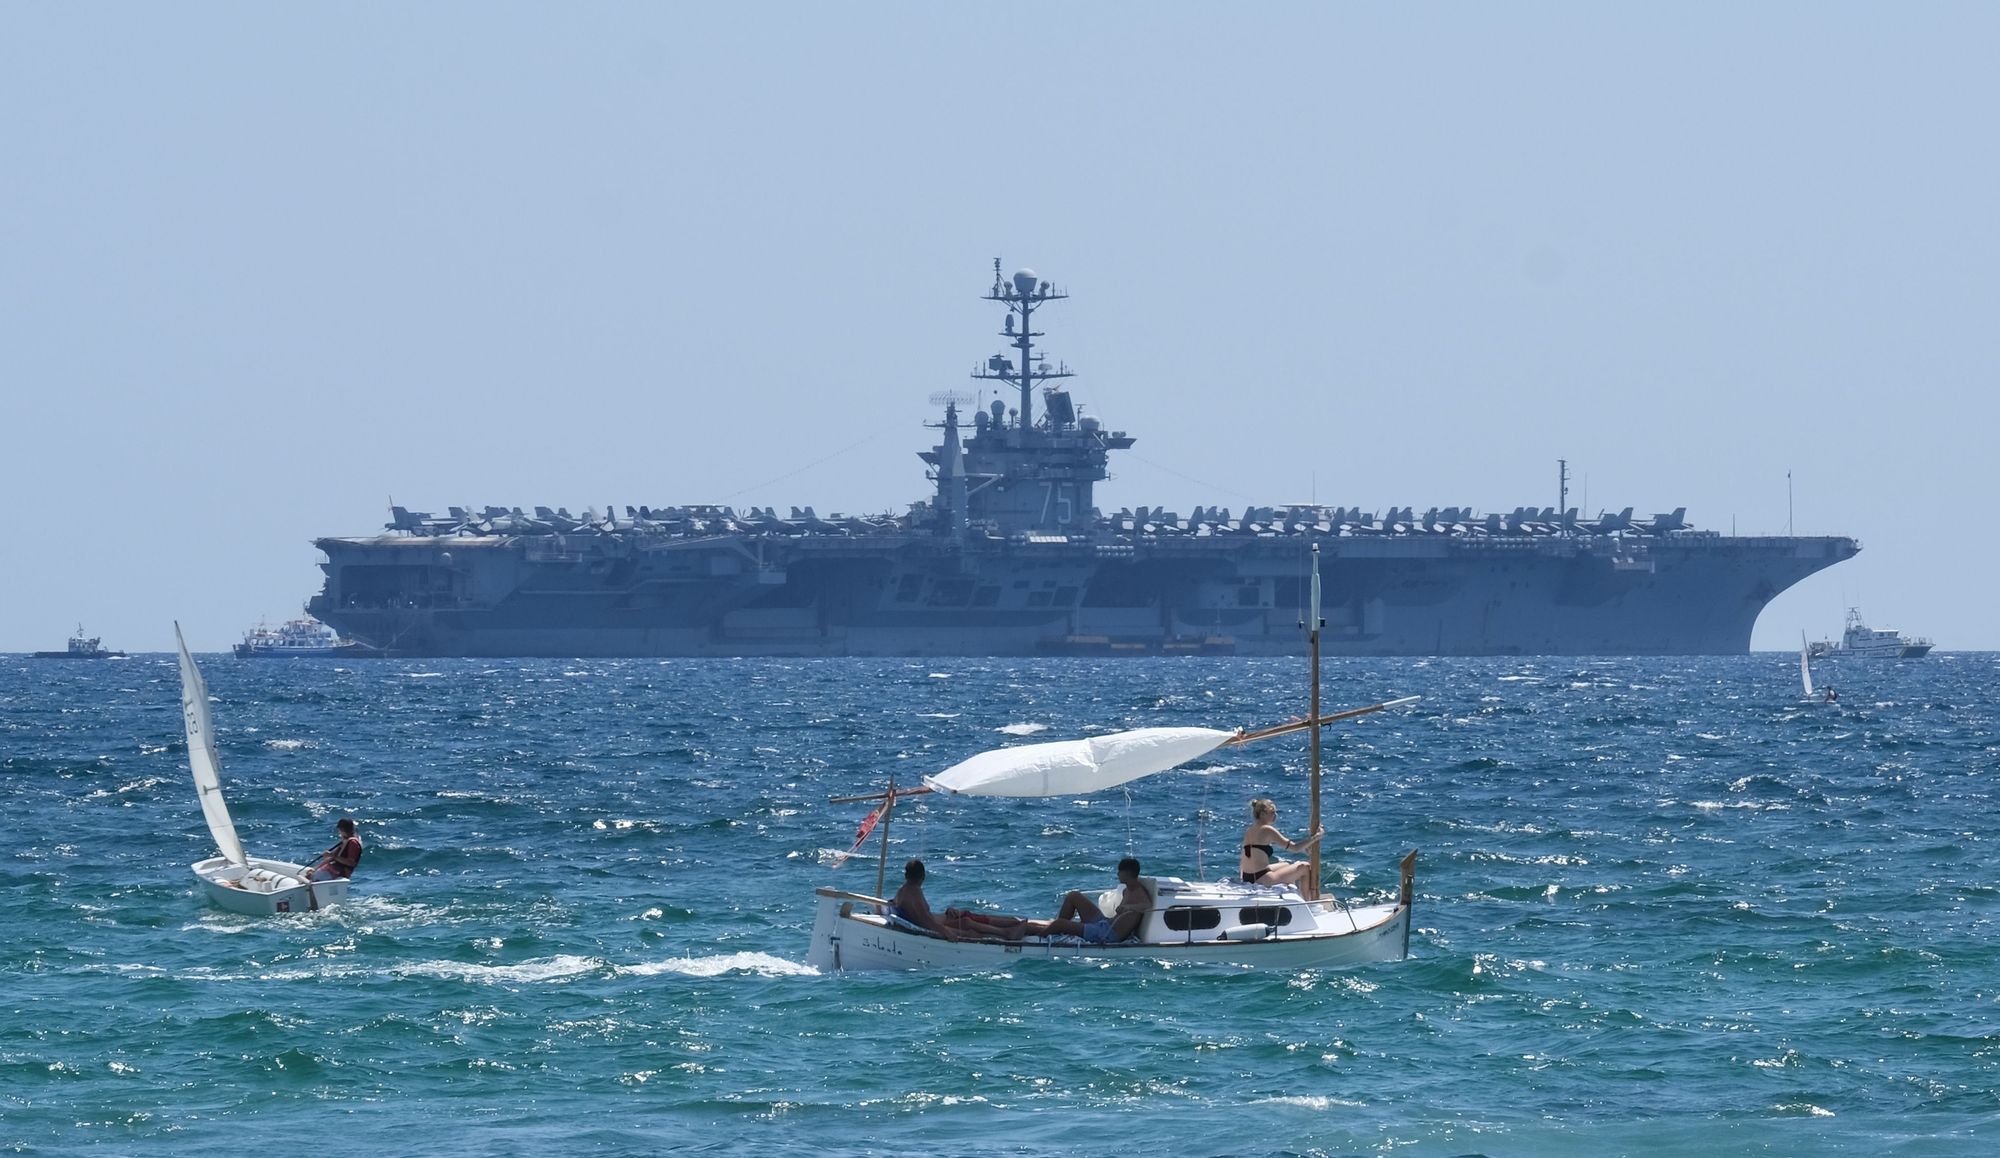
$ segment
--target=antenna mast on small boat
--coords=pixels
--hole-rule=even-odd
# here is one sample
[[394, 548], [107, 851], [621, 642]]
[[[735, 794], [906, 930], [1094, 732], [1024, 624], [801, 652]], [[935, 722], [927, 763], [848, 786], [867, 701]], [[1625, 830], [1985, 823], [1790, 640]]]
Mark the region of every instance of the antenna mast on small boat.
[[[1308, 839], [1321, 828], [1321, 763], [1320, 664], [1321, 595], [1319, 561], [1319, 545], [1315, 543], [1312, 548], [1308, 634], [1310, 654], [1311, 684], [1309, 718], [1311, 722], [1310, 739], [1310, 788], [1311, 792]], [[1317, 900], [1320, 894], [1321, 870], [1321, 850], [1319, 842], [1313, 842], [1310, 849], [1310, 868], [1308, 876], [1307, 900]]]

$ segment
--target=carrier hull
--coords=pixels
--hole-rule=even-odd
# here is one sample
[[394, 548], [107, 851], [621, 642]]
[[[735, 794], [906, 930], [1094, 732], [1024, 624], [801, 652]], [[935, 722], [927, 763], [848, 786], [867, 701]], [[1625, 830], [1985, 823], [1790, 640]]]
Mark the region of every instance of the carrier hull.
[[[348, 637], [404, 656], [513, 656], [1284, 655], [1296, 652], [1299, 617], [1294, 566], [1298, 543], [1221, 544], [1192, 551], [1169, 544], [1116, 545], [1124, 557], [1107, 561], [1093, 544], [1038, 544], [980, 553], [901, 543], [848, 542], [842, 557], [749, 539], [710, 551], [762, 548], [767, 566], [757, 574], [675, 582], [636, 566], [624, 583], [578, 583], [575, 567], [530, 561], [522, 542], [494, 542], [484, 554], [456, 542], [451, 564], [407, 540], [323, 540], [329, 584], [309, 609]], [[1324, 650], [1329, 655], [1681, 655], [1745, 653], [1758, 615], [1773, 596], [1808, 575], [1854, 554], [1853, 541], [1839, 538], [1728, 538], [1689, 532], [1634, 552], [1578, 542], [1450, 544], [1323, 540]], [[378, 580], [386, 572], [410, 580], [401, 599], [346, 595], [349, 565]], [[990, 606], [937, 606], [965, 594]]]

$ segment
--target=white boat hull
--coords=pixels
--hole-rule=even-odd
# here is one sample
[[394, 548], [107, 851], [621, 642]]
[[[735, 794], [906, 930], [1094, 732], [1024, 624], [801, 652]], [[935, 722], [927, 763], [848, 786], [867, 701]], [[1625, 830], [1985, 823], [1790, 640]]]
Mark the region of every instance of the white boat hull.
[[[1139, 940], [1109, 945], [1085, 944], [1073, 938], [1031, 939], [1021, 942], [951, 941], [892, 923], [878, 912], [884, 900], [827, 888], [817, 889], [815, 921], [806, 964], [825, 972], [894, 969], [969, 972], [1009, 968], [1024, 960], [1158, 960], [1286, 970], [1338, 968], [1401, 960], [1408, 956], [1414, 855], [1405, 860], [1402, 892], [1397, 902], [1347, 907], [1330, 900], [1307, 902], [1293, 890], [1163, 881]], [[1286, 925], [1270, 925], [1242, 918], [1246, 911], [1268, 918], [1287, 909]], [[1176, 909], [1205, 918], [1214, 910], [1214, 923], [1200, 929], [1201, 920], [1172, 920]]]
[[345, 902], [350, 882], [344, 879], [304, 882], [305, 865], [253, 857], [247, 858], [247, 865], [239, 866], [220, 856], [201, 861], [190, 866], [208, 902], [222, 909], [249, 915], [274, 915], [282, 913], [303, 913]]
[[1872, 628], [1866, 625], [1857, 608], [1849, 608], [1842, 638], [1839, 642], [1826, 641], [1809, 645], [1814, 658], [1837, 658], [1904, 659], [1924, 657], [1933, 649], [1932, 641], [1927, 638], [1906, 636], [1892, 628]]

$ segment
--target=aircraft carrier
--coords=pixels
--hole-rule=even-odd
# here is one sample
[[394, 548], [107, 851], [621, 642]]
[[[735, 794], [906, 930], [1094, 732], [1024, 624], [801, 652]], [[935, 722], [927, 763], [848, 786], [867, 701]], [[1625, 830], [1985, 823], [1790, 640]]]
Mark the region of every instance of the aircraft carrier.
[[1004, 311], [1006, 346], [972, 373], [1002, 398], [965, 412], [973, 396], [939, 395], [941, 439], [922, 455], [934, 493], [898, 515], [858, 516], [709, 505], [585, 509], [452, 508], [442, 517], [395, 507], [384, 534], [318, 539], [326, 582], [306, 610], [347, 637], [401, 656], [786, 656], [1298, 654], [1310, 545], [1320, 545], [1324, 591], [1323, 650], [1332, 655], [1681, 655], [1745, 653], [1757, 615], [1781, 590], [1860, 550], [1852, 537], [1727, 536], [1688, 525], [1684, 509], [1635, 519], [1630, 509], [1584, 518], [1566, 504], [1566, 473], [1558, 507], [1478, 513], [1468, 508], [1196, 507], [1184, 513], [1145, 505], [1103, 515], [1095, 504], [1111, 456], [1136, 440], [1080, 412], [1064, 384], [1071, 371], [1038, 351], [1037, 311], [1067, 296], [1027, 269], [1003, 277], [996, 261], [989, 299]]

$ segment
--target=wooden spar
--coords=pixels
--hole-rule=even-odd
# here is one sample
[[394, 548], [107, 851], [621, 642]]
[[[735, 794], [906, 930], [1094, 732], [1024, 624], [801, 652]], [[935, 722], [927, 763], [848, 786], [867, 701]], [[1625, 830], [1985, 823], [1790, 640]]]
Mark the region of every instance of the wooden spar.
[[[886, 791], [853, 796], [833, 797], [828, 798], [828, 804], [840, 804], [874, 800], [883, 800], [891, 796], [900, 797], [924, 794], [934, 792], [932, 788], [924, 786], [910, 789], [890, 789]], [[1372, 708], [1363, 710], [1375, 710]]]
[[[1224, 746], [1238, 745], [1288, 734], [1311, 728], [1315, 721], [1308, 718], [1300, 718], [1281, 724], [1244, 732], [1225, 742]], [[1422, 697], [1411, 696], [1357, 708], [1348, 709], [1316, 717], [1319, 724], [1329, 724], [1394, 707], [1404, 706], [1414, 702]], [[880, 794], [873, 796], [853, 799], [877, 799]]]
[[1311, 795], [1309, 820], [1310, 864], [1305, 894], [1307, 901], [1319, 898], [1321, 878], [1321, 846], [1317, 836], [1321, 830], [1321, 732], [1323, 725], [1320, 709], [1320, 634], [1321, 622], [1319, 558], [1319, 545], [1315, 542], [1312, 549], [1311, 599], [1309, 629], [1311, 680], [1309, 721], [1311, 732], [1310, 749]]
[[881, 834], [881, 846], [878, 861], [878, 876], [876, 888], [877, 895], [881, 895], [884, 890], [889, 829], [897, 794], [892, 773], [882, 808], [883, 812], [879, 827]]

